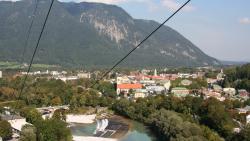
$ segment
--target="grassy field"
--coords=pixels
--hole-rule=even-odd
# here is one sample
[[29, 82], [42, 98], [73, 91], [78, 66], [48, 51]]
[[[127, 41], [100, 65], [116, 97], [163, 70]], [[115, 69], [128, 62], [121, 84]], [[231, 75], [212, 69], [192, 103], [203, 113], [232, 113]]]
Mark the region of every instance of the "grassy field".
[[[25, 65], [15, 62], [9, 62], [5, 61], [7, 62], [0, 61], [0, 69], [24, 69], [28, 67], [29, 66], [23, 66]], [[54, 68], [58, 68], [59, 66], [52, 65], [42, 64], [33, 64], [32, 67], [34, 69], [47, 69]]]

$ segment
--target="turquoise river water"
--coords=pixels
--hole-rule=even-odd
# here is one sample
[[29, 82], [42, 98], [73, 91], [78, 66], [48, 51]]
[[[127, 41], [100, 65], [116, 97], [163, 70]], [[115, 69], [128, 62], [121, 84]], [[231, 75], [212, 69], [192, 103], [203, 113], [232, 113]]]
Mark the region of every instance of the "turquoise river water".
[[[127, 133], [127, 134], [120, 138], [120, 141], [158, 141], [158, 140], [155, 136], [147, 127], [140, 123], [135, 121], [129, 120], [131, 127]], [[93, 136], [93, 132], [95, 131], [96, 127], [96, 123], [92, 123], [94, 124], [76, 124], [75, 126], [71, 127], [72, 134], [78, 136]]]

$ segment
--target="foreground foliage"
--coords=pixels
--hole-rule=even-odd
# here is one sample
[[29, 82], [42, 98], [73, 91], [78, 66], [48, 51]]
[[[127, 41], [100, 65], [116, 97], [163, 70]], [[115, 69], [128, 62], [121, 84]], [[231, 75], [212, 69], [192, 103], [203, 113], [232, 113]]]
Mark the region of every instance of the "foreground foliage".
[[67, 123], [63, 120], [61, 119], [65, 119], [65, 118], [64, 114], [58, 113], [61, 111], [57, 111], [55, 112], [56, 114], [50, 119], [42, 119], [41, 115], [36, 109], [30, 108], [24, 108], [21, 113], [25, 118], [26, 116], [27, 121], [33, 124], [35, 126], [24, 126], [22, 129], [21, 135], [21, 139], [24, 141], [28, 140], [31, 141], [71, 141], [72, 139], [72, 137], [71, 132], [69, 128], [67, 128]]
[[12, 133], [12, 129], [10, 123], [8, 121], [2, 120], [0, 118], [0, 137], [2, 137], [4, 139], [9, 139], [11, 137]]

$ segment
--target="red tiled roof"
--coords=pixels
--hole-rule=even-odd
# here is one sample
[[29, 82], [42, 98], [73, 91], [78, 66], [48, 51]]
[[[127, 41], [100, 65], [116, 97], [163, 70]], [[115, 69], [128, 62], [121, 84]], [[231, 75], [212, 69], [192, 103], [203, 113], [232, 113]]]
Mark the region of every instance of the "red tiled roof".
[[161, 80], [165, 79], [165, 78], [161, 76], [157, 76], [150, 75], [146, 76], [143, 77], [145, 77], [153, 79], [163, 79]]
[[142, 88], [142, 84], [119, 84], [118, 83], [117, 88], [122, 89], [141, 89]]

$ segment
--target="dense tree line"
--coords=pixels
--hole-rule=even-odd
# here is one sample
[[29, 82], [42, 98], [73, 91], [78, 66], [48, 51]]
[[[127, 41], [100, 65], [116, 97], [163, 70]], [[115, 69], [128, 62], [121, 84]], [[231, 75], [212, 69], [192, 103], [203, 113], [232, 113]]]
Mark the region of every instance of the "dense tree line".
[[5, 120], [1, 120], [0, 118], [0, 138], [1, 136], [3, 140], [5, 140], [10, 139], [10, 138], [12, 135], [12, 130], [11, 126], [9, 122]]
[[[101, 82], [96, 84], [92, 90], [88, 88], [95, 82], [89, 79], [82, 79], [75, 81], [66, 83], [60, 80], [42, 78], [38, 78], [28, 77], [27, 84], [19, 100], [22, 100], [23, 102], [17, 104], [25, 104], [30, 106], [33, 105], [37, 107], [45, 106], [66, 105], [70, 104], [75, 107], [88, 106], [92, 106], [94, 107], [98, 105], [105, 106], [112, 104], [112, 100], [116, 97], [116, 93], [114, 85], [108, 82], [101, 81]], [[18, 95], [20, 91], [21, 85], [20, 85], [24, 77], [18, 77], [16, 78], [0, 79], [0, 102], [13, 101], [17, 100]], [[101, 94], [104, 97], [100, 97]]]
[[[147, 124], [151, 126], [154, 130], [159, 135], [166, 140], [205, 140], [220, 141], [221, 139], [218, 134], [217, 134], [205, 126], [200, 125], [198, 121], [195, 120], [192, 115], [193, 111], [199, 111], [196, 106], [198, 104], [192, 101], [199, 101], [198, 97], [193, 99], [190, 102], [186, 101], [184, 102], [179, 99], [173, 97], [159, 96], [156, 97], [152, 97], [144, 99], [140, 99], [135, 102], [129, 101], [125, 99], [122, 99], [118, 101], [112, 106], [113, 110], [117, 113], [135, 120], [138, 120]], [[174, 111], [180, 112], [178, 113], [172, 111]]]
[[177, 141], [181, 140], [182, 141], [207, 141], [205, 140], [214, 141], [222, 141], [222, 139], [215, 133], [209, 129], [207, 127], [198, 125], [198, 124], [187, 121], [176, 113], [172, 111], [164, 110], [166, 109], [161, 109], [150, 115], [149, 120], [150, 126], [151, 124], [153, 128], [164, 140]]
[[225, 80], [224, 80], [222, 85], [225, 87], [234, 87], [238, 89], [245, 89], [250, 92], [250, 64], [248, 64], [238, 67], [229, 68], [225, 70], [226, 77]]
[[[232, 118], [233, 118], [230, 112], [231, 109], [235, 107], [234, 102], [229, 100], [221, 102], [214, 98], [212, 98], [205, 100], [199, 97], [187, 97], [184, 99], [180, 99], [172, 96], [168, 96], [160, 95], [162, 96], [150, 97], [143, 99], [139, 99], [135, 102], [122, 99], [116, 102], [112, 107], [113, 110], [119, 114], [130, 118], [136, 120], [143, 122], [152, 126], [157, 133], [163, 136], [167, 139], [180, 140], [184, 140], [181, 138], [188, 138], [191, 140], [200, 139], [204, 138], [208, 140], [221, 140], [219, 136], [213, 131], [215, 131], [222, 137], [226, 140], [230, 141], [232, 140], [236, 141], [240, 141], [240, 137], [246, 137], [246, 132], [250, 133], [248, 128], [242, 130], [240, 134], [233, 134], [233, 128], [237, 127]], [[181, 132], [186, 130], [189, 131], [188, 127], [193, 128], [198, 130], [196, 134], [188, 133], [188, 137], [183, 133]], [[175, 132], [169, 131], [171, 126]], [[176, 118], [170, 118], [173, 114]], [[200, 132], [207, 134], [198, 134]], [[200, 136], [196, 136], [197, 134]], [[181, 123], [183, 124], [176, 124]], [[171, 135], [168, 134], [171, 133]]]
[[232, 141], [250, 141], [250, 125], [247, 125], [240, 133], [235, 135], [232, 139]]

